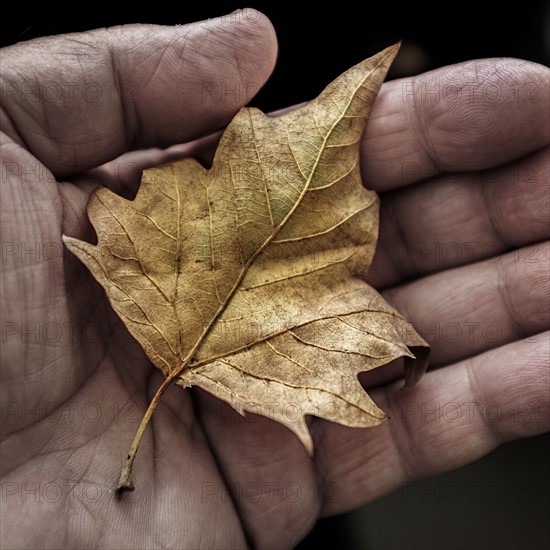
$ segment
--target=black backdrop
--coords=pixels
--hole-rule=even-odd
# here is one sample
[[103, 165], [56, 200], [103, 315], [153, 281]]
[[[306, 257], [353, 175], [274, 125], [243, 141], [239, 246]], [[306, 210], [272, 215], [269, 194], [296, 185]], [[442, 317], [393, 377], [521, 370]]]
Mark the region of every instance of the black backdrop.
[[[507, 56], [518, 57], [546, 64], [550, 64], [550, 10], [543, 1], [507, 4], [514, 9], [502, 6], [480, 12], [483, 2], [463, 2], [457, 7], [448, 2], [424, 8], [422, 2], [350, 2], [346, 0], [335, 2], [328, 8], [303, 7], [296, 2], [290, 7], [276, 3], [250, 0], [248, 5], [264, 12], [273, 22], [279, 38], [279, 60], [272, 78], [252, 103], [264, 110], [272, 110], [314, 97], [331, 80], [349, 67], [394, 42], [403, 39], [409, 61], [393, 72], [393, 76], [404, 76], [449, 64], [480, 57]], [[226, 1], [212, 3], [202, 2], [195, 6], [185, 2], [164, 2], [160, 0], [137, 6], [130, 2], [79, 2], [72, 11], [60, 4], [46, 2], [35, 8], [24, 6], [26, 12], [11, 17], [4, 15], [0, 24], [2, 46], [40, 36], [85, 30], [127, 23], [183, 24], [224, 14], [243, 7], [241, 3]]]

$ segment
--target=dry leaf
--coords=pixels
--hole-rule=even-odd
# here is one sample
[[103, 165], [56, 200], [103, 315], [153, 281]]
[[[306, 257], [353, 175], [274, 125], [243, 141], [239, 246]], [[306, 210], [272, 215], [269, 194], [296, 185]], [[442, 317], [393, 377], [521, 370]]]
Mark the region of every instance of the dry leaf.
[[[293, 431], [311, 454], [314, 448], [304, 415], [315, 415], [353, 427], [377, 426], [385, 416], [361, 387], [357, 375], [403, 356], [414, 359], [411, 349], [420, 353], [420, 360], [406, 362], [406, 385], [411, 385], [425, 372], [428, 347], [399, 313], [362, 280], [373, 258], [378, 232], [378, 197], [362, 185], [359, 167], [359, 142], [370, 110], [387, 70], [398, 50], [398, 44], [353, 67], [330, 84], [318, 98], [303, 107], [279, 117], [270, 117], [253, 108], [243, 108], [224, 132], [210, 170], [189, 159], [145, 171], [137, 197], [131, 202], [103, 188], [94, 195], [87, 210], [98, 235], [98, 246], [65, 237], [66, 246], [79, 257], [106, 290], [112, 306], [156, 366], [182, 386], [198, 386], [230, 404], [241, 413], [247, 410], [270, 415]], [[131, 490], [130, 465], [118, 486]], [[298, 419], [288, 413], [288, 406], [299, 408]]]

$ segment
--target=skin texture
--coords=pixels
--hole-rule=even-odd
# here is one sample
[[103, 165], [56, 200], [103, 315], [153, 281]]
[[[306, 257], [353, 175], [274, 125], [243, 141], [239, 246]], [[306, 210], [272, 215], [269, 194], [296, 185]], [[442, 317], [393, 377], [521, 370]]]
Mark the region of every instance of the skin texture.
[[[479, 458], [504, 441], [543, 433], [549, 429], [549, 306], [548, 285], [549, 69], [514, 59], [476, 60], [383, 85], [364, 136], [362, 166], [365, 185], [382, 192], [380, 243], [368, 278], [397, 309], [418, 326], [434, 350], [431, 370], [414, 390], [401, 393], [396, 365], [363, 380], [375, 402], [392, 417], [379, 427], [362, 431], [312, 419], [316, 454], [312, 461], [292, 432], [262, 416], [243, 417], [203, 392], [172, 387], [163, 399], [142, 442], [133, 473], [137, 489], [118, 504], [112, 496], [122, 460], [142, 414], [161, 379], [136, 342], [130, 339], [86, 269], [61, 246], [61, 233], [91, 241], [95, 238], [84, 213], [89, 195], [100, 184], [131, 197], [139, 181], [140, 168], [189, 153], [208, 159], [215, 137], [178, 147], [222, 127], [267, 79], [276, 60], [276, 37], [265, 16], [250, 10], [183, 27], [130, 26], [34, 41], [2, 50], [1, 161], [2, 321], [1, 546], [12, 548], [241, 548], [290, 548], [305, 536], [318, 517], [347, 511], [376, 498], [413, 479], [448, 470]], [[244, 92], [225, 97], [210, 91], [228, 82]]]

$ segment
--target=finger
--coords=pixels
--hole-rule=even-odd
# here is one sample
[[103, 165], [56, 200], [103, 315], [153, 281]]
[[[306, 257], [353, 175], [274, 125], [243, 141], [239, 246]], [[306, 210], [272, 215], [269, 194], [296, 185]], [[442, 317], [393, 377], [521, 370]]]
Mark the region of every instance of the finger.
[[205, 138], [201, 138], [188, 144], [179, 144], [164, 149], [154, 148], [127, 152], [113, 160], [87, 171], [71, 179], [73, 183], [78, 183], [79, 188], [90, 186], [90, 191], [100, 186], [106, 187], [129, 200], [134, 198], [140, 183], [142, 175], [142, 171], [148, 168], [192, 156], [194, 147]]
[[319, 423], [315, 439], [318, 451], [316, 460], [319, 473], [325, 484], [336, 488], [333, 499], [325, 500], [323, 514], [330, 515], [345, 512], [375, 499], [409, 481], [453, 469], [477, 459], [507, 440], [537, 435], [550, 429], [549, 377], [548, 358], [550, 351], [550, 334], [546, 332], [530, 339], [505, 346], [446, 368], [428, 373], [414, 389], [402, 393], [399, 383], [372, 391], [371, 395], [378, 405], [389, 414], [390, 419], [376, 428], [361, 430], [346, 428], [330, 423]]
[[550, 147], [546, 148], [502, 167], [475, 173], [447, 174], [397, 191], [382, 194], [379, 243], [369, 274], [369, 282], [379, 289], [399, 284], [408, 279], [496, 256], [514, 248], [548, 239], [550, 235], [550, 221], [548, 213], [548, 181], [550, 177]]
[[469, 171], [497, 166], [543, 147], [550, 142], [550, 128], [548, 121], [550, 114], [550, 70], [542, 65], [514, 59], [483, 59], [457, 64], [426, 73], [413, 78], [401, 79], [384, 84], [374, 105], [362, 144], [362, 171], [367, 187], [381, 191], [395, 188], [432, 177], [442, 172]]
[[171, 145], [201, 136], [226, 124], [263, 84], [273, 69], [276, 53], [276, 40], [270, 21], [253, 9], [186, 26], [170, 27], [134, 25], [37, 40], [8, 48], [3, 51], [2, 105], [5, 116], [2, 122], [11, 136], [25, 146], [58, 177], [90, 168], [112, 159], [130, 149]]
[[504, 344], [539, 333], [550, 328], [550, 296], [548, 282], [550, 278], [550, 242], [547, 241], [478, 263], [440, 273], [385, 291], [384, 297], [411, 322], [432, 347], [430, 365], [437, 366], [454, 362]]

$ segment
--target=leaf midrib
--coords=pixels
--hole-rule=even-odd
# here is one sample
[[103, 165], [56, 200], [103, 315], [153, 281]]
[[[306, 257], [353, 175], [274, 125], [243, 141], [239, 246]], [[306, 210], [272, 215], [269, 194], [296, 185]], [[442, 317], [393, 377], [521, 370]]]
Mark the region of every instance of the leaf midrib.
[[[345, 107], [342, 111], [341, 115], [337, 118], [324, 138], [318, 154], [309, 176], [300, 195], [291, 209], [271, 234], [250, 258], [242, 268], [240, 273], [225, 299], [199, 337], [191, 349], [182, 361], [182, 364], [172, 376], [176, 377], [184, 370], [197, 351], [212, 328], [223, 313], [240, 286], [249, 269], [256, 259], [269, 245], [294, 213], [302, 201], [307, 192], [318, 167], [325, 148], [326, 143], [336, 127], [344, 117], [349, 108], [351, 103], [355, 98], [359, 90], [369, 78], [385, 60], [387, 55], [373, 68], [364, 77], [351, 95]], [[248, 109], [248, 116], [251, 117], [251, 111]], [[261, 166], [261, 159], [258, 154], [258, 160]], [[254, 133], [254, 125], [251, 123], [252, 129]]]

